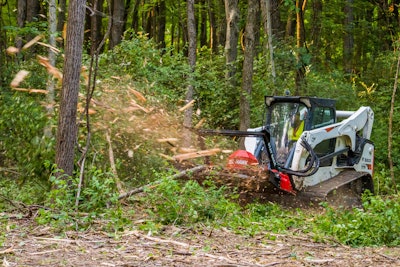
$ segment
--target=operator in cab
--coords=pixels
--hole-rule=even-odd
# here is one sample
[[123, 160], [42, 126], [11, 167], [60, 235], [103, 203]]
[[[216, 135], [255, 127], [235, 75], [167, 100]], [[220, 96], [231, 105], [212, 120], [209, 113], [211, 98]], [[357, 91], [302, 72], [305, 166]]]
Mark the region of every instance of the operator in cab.
[[293, 142], [297, 141], [300, 137], [304, 130], [304, 115], [302, 119], [301, 120], [300, 113], [301, 112], [296, 112], [293, 116], [291, 120], [291, 124], [289, 129], [288, 132], [288, 138], [289, 142]]

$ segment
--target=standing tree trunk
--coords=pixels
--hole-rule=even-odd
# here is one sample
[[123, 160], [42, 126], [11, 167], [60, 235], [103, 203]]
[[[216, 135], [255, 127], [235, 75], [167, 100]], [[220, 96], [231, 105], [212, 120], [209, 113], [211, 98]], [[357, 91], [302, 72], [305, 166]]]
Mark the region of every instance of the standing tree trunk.
[[91, 8], [95, 11], [94, 12], [90, 12], [88, 19], [90, 23], [90, 27], [89, 36], [91, 49], [92, 51], [96, 51], [102, 39], [102, 18], [103, 6], [104, 0], [90, 0], [91, 4]]
[[344, 30], [343, 55], [343, 62], [344, 70], [345, 74], [351, 74], [353, 71], [353, 58], [354, 40], [353, 31], [354, 27], [353, 25], [354, 21], [353, 8], [354, 0], [347, 0], [345, 6], [344, 11], [345, 15], [344, 26]]
[[[38, 16], [40, 8], [39, 1], [37, 0], [18, 0], [17, 3], [17, 23], [19, 28], [21, 28], [25, 27], [26, 22], [33, 22]], [[16, 47], [20, 49], [22, 48], [23, 44], [22, 40], [24, 39], [29, 40], [33, 38], [34, 37], [28, 35], [26, 36], [18, 36], [16, 40]]]
[[236, 64], [235, 64], [237, 57], [237, 49], [239, 29], [238, 25], [239, 21], [239, 17], [238, 0], [225, 0], [226, 26], [227, 24], [226, 34], [225, 51], [227, 71], [226, 78], [230, 84], [233, 89], [236, 85], [235, 77], [236, 71]]
[[[194, 88], [193, 81], [194, 78], [192, 74], [194, 72], [196, 64], [196, 28], [195, 15], [194, 0], [187, 0], [187, 18], [188, 40], [188, 60], [190, 68], [191, 73], [189, 76], [189, 82], [187, 90], [186, 99], [186, 103], [191, 103], [193, 99], [194, 92]], [[190, 129], [192, 126], [192, 121], [193, 109], [191, 105], [185, 110], [184, 121], [184, 125], [186, 133], [185, 135], [184, 145], [188, 147], [191, 145], [191, 136]]]
[[216, 14], [214, 8], [213, 2], [211, 0], [207, 0], [208, 7], [208, 11], [210, 27], [210, 38], [209, 45], [213, 54], [218, 54], [218, 46], [217, 29], [217, 25]]
[[157, 5], [157, 9], [156, 26], [157, 36], [156, 41], [159, 49], [162, 49], [166, 47], [165, 37], [166, 21], [166, 5], [165, 1], [159, 1]]
[[[65, 174], [70, 176], [73, 174], [74, 166], [75, 149], [77, 142], [77, 134], [78, 130], [76, 121], [78, 96], [80, 85], [80, 76], [82, 56], [82, 50], [84, 35], [85, 5], [85, 1], [71, 1], [68, 10], [68, 17], [67, 34], [65, 50], [64, 73], [61, 92], [60, 107], [56, 147], [56, 157], [55, 161], [58, 168], [64, 171]], [[62, 173], [58, 173], [59, 177]]]
[[[270, 59], [271, 73], [273, 84], [275, 84], [276, 76], [274, 57], [274, 53], [273, 38], [274, 37], [272, 25], [272, 8], [271, 1], [269, 0], [261, 0], [261, 8], [263, 16], [262, 15], [263, 19], [264, 31], [268, 37], [267, 48], [269, 52]], [[275, 94], [275, 92], [272, 93]]]
[[206, 0], [200, 0], [199, 7], [200, 5], [200, 12], [199, 17], [200, 15], [199, 23], [199, 27], [200, 31], [199, 35], [200, 39], [200, 47], [203, 47], [208, 45], [207, 38], [208, 29], [207, 16], [208, 12], [207, 11]]
[[279, 38], [279, 39], [283, 37], [284, 29], [282, 29], [281, 17], [280, 15], [279, 4], [280, 0], [269, 0], [267, 1], [270, 7], [271, 24], [272, 32], [273, 36]]
[[[242, 75], [243, 77], [242, 84], [242, 88], [240, 98], [240, 130], [245, 131], [250, 127], [250, 102], [252, 89], [253, 77], [253, 64], [254, 58], [255, 44], [258, 26], [256, 22], [257, 22], [257, 16], [259, 13], [259, 7], [260, 3], [259, 0], [248, 0], [248, 7], [244, 38], [244, 58]], [[243, 142], [241, 142], [241, 147], [244, 148]]]
[[[296, 7], [295, 6], [294, 10], [290, 7], [287, 13], [288, 13], [286, 22], [285, 33], [285, 37], [287, 38], [294, 37], [295, 33], [295, 27], [296, 23], [295, 14]], [[296, 5], [296, 1], [294, 0], [292, 0], [292, 2], [294, 6]]]
[[321, 50], [321, 40], [322, 24], [322, 20], [321, 16], [323, 8], [322, 1], [323, 0], [315, 0], [313, 1], [312, 2], [312, 19], [311, 38], [313, 46], [312, 55], [313, 53], [313, 65], [318, 68], [318, 67], [322, 65]]
[[125, 9], [124, 0], [113, 0], [112, 3], [112, 21], [110, 38], [109, 43], [109, 48], [111, 49], [115, 46], [119, 44], [122, 40], [123, 35], [125, 27], [125, 20], [124, 22], [125, 14]]
[[388, 136], [388, 158], [390, 170], [390, 173], [395, 192], [398, 194], [397, 186], [396, 182], [395, 177], [394, 165], [392, 155], [393, 131], [393, 123], [395, 104], [395, 98], [397, 90], [400, 68], [400, 53], [398, 56], [397, 65], [394, 84], [392, 93], [390, 109], [389, 117]]
[[[52, 131], [52, 127], [50, 118], [52, 118], [54, 114], [54, 96], [55, 82], [51, 74], [50, 76], [49, 74], [47, 84], [47, 103], [46, 108], [49, 121], [45, 128], [44, 133], [45, 136], [51, 138], [53, 135]], [[48, 21], [49, 19], [49, 43], [52, 47], [56, 47], [56, 43], [57, 19], [57, 8], [55, 0], [49, 0]], [[56, 56], [55, 52], [51, 49], [49, 49], [49, 63], [53, 66], [55, 66]]]
[[141, 0], [135, 0], [133, 6], [131, 13], [132, 15], [132, 21], [131, 26], [135, 33], [139, 31], [139, 9]]
[[63, 30], [65, 22], [66, 13], [66, 9], [67, 5], [66, 4], [66, 0], [58, 0], [58, 14], [57, 19], [58, 17], [57, 24], [57, 31], [61, 32]]
[[302, 91], [305, 80], [305, 66], [303, 56], [306, 50], [305, 43], [305, 34], [304, 19], [304, 15], [305, 7], [307, 0], [296, 0], [296, 26], [297, 52], [297, 61], [295, 81], [295, 95], [299, 95], [302, 93], [306, 93]]

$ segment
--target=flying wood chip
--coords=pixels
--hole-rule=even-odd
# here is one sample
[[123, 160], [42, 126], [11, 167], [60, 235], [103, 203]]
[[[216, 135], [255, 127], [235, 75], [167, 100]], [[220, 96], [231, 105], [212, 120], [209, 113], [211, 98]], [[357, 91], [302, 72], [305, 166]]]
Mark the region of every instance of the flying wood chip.
[[31, 40], [22, 47], [22, 50], [26, 50], [27, 49], [36, 43], [41, 39], [43, 38], [43, 35], [39, 35], [37, 36]]
[[192, 100], [184, 106], [179, 109], [180, 113], [181, 112], [191, 107], [192, 107], [195, 102], [195, 100]]
[[195, 158], [209, 156], [215, 155], [221, 151], [221, 149], [216, 148], [214, 149], [198, 151], [190, 153], [181, 154], [179, 155], [175, 155], [173, 158], [178, 161], [181, 161]]
[[39, 63], [47, 69], [47, 72], [60, 81], [62, 81], [63, 75], [61, 71], [60, 71], [55, 67], [51, 65], [48, 58], [41, 56], [37, 56]]
[[9, 55], [13, 55], [19, 53], [20, 50], [18, 48], [11, 46], [6, 49], [6, 53]]
[[135, 89], [130, 88], [130, 90], [140, 102], [144, 102], [143, 103], [147, 101], [145, 97], [144, 98], [143, 94], [138, 91], [134, 90]]
[[28, 71], [24, 70], [20, 70], [16, 75], [12, 81], [11, 80], [10, 86], [13, 88], [15, 88], [19, 86], [20, 84], [26, 77], [29, 73]]

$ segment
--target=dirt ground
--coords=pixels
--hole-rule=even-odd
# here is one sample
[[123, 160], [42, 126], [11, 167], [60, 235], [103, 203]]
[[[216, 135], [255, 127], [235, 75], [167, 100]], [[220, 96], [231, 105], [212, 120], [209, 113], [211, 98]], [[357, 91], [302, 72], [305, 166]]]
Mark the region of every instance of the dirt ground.
[[104, 232], [92, 230], [85, 232], [68, 232], [60, 234], [51, 233], [49, 227], [39, 226], [32, 220], [9, 221], [4, 247], [0, 247], [0, 255], [3, 267], [14, 266], [216, 266], [220, 267], [259, 266], [283, 266], [287, 267], [312, 266], [400, 266], [400, 248], [352, 248], [331, 242], [321, 243], [314, 242], [310, 237], [293, 234], [283, 235], [264, 233], [250, 238], [235, 234], [227, 229], [205, 229], [177, 228], [172, 226], [166, 227], [162, 233], [156, 235], [135, 230], [128, 230], [113, 237]]

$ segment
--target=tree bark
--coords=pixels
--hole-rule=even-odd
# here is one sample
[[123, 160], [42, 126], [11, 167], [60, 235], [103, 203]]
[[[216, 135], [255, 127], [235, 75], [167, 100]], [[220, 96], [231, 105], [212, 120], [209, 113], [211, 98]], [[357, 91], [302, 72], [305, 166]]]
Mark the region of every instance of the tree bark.
[[[247, 17], [246, 22], [244, 38], [244, 58], [242, 76], [242, 88], [240, 98], [240, 130], [245, 131], [250, 127], [250, 102], [252, 90], [253, 78], [253, 65], [255, 48], [255, 44], [258, 26], [256, 22], [257, 22], [257, 16], [259, 13], [259, 8], [260, 4], [259, 0], [249, 0], [248, 3]], [[244, 143], [240, 146], [244, 149]]]
[[354, 27], [353, 25], [354, 21], [353, 8], [354, 0], [347, 0], [345, 4], [344, 10], [345, 16], [344, 25], [344, 29], [343, 52], [343, 65], [345, 74], [351, 74], [353, 71], [353, 60], [354, 40], [353, 31]]
[[209, 0], [207, 0], [208, 8], [208, 12], [210, 27], [210, 38], [209, 45], [213, 54], [217, 54], [218, 52], [218, 46], [219, 46], [217, 34], [217, 20], [216, 18], [217, 16], [215, 12], [215, 8], [213, 4], [213, 1]]
[[157, 23], [156, 22], [157, 28], [157, 39], [158, 48], [161, 49], [165, 48], [166, 46], [165, 39], [166, 19], [166, 5], [165, 1], [159, 1], [158, 5], [157, 6], [157, 15], [156, 19]]
[[296, 0], [296, 27], [297, 53], [297, 61], [295, 81], [295, 95], [306, 94], [302, 90], [304, 86], [305, 78], [305, 66], [303, 60], [303, 53], [305, 53], [305, 37], [304, 16], [305, 6], [307, 0]]
[[[76, 121], [78, 96], [80, 85], [80, 76], [82, 56], [82, 50], [84, 33], [85, 3], [84, 1], [75, 0], [70, 2], [68, 10], [68, 15], [67, 36], [65, 50], [64, 73], [61, 94], [56, 147], [56, 157], [55, 161], [58, 169], [63, 170], [66, 175], [72, 176], [74, 168], [75, 149], [77, 142], [77, 134], [78, 130]], [[59, 178], [63, 173], [58, 173]]]
[[[194, 89], [193, 80], [194, 78], [192, 74], [194, 72], [196, 64], [196, 51], [197, 47], [196, 43], [196, 36], [197, 36], [196, 32], [195, 13], [194, 0], [187, 0], [187, 18], [188, 40], [188, 60], [190, 68], [191, 73], [189, 76], [189, 81], [186, 96], [186, 103], [193, 101]], [[192, 135], [190, 129], [192, 126], [192, 120], [193, 110], [192, 105], [185, 110], [184, 121], [184, 125], [186, 129], [184, 144], [187, 147], [191, 145], [192, 138], [191, 137]]]
[[273, 36], [274, 36], [280, 39], [281, 38], [283, 37], [284, 29], [282, 29], [281, 16], [280, 17], [279, 2], [281, 1], [277, 0], [269, 0], [267, 1], [270, 7], [271, 24], [272, 32]]
[[236, 0], [225, 0], [226, 26], [227, 24], [226, 34], [225, 51], [227, 70], [227, 75], [226, 77], [233, 87], [236, 85], [234, 78], [236, 71], [235, 62], [237, 58], [237, 49], [239, 29], [238, 24], [239, 20], [239, 16], [238, 1]]
[[67, 7], [66, 0], [58, 0], [58, 6], [57, 27], [57, 31], [61, 32], [63, 30], [65, 22], [66, 12]]
[[[46, 111], [47, 109], [47, 114], [49, 121], [45, 127], [44, 132], [44, 136], [51, 138], [53, 135], [52, 130], [52, 126], [50, 118], [54, 117], [54, 96], [55, 82], [52, 75], [49, 74], [47, 84], [47, 92], [48, 92], [46, 96], [47, 100]], [[48, 20], [49, 26], [49, 43], [52, 47], [56, 47], [56, 41], [55, 36], [56, 38], [57, 24], [57, 6], [55, 0], [49, 0]], [[55, 52], [51, 49], [48, 50], [49, 63], [53, 66], [55, 66], [56, 56]]]
[[395, 100], [396, 93], [397, 91], [398, 83], [400, 68], [400, 53], [398, 56], [397, 65], [394, 84], [392, 93], [390, 109], [389, 115], [388, 136], [388, 159], [390, 171], [391, 178], [396, 194], [398, 194], [397, 186], [395, 177], [394, 164], [392, 155], [393, 149], [392, 151], [393, 137], [393, 122], [394, 118]]
[[207, 19], [208, 19], [207, 14], [208, 13], [206, 7], [206, 0], [200, 0], [200, 15], [199, 25], [200, 33], [199, 35], [200, 39], [200, 47], [208, 46], [207, 37], [208, 30], [208, 26]]
[[123, 35], [125, 28], [125, 20], [124, 22], [125, 14], [125, 9], [124, 0], [113, 0], [112, 3], [112, 21], [110, 38], [109, 43], [109, 48], [111, 49], [117, 45], [122, 41]]
[[92, 51], [96, 51], [99, 45], [102, 40], [102, 20], [103, 6], [104, 0], [90, 0], [91, 4], [91, 8], [93, 12], [89, 12], [88, 20], [90, 29], [88, 36], [90, 36], [90, 46]]
[[312, 55], [313, 53], [313, 65], [318, 68], [321, 64], [322, 59], [321, 58], [321, 40], [322, 24], [322, 20], [321, 16], [323, 8], [322, 1], [320, 0], [315, 0], [313, 1], [312, 2], [312, 17], [311, 38], [313, 46]]
[[[274, 52], [273, 39], [274, 37], [272, 25], [272, 8], [271, 1], [267, 0], [261, 0], [261, 6], [263, 21], [264, 31], [267, 35], [268, 39], [267, 45], [267, 49], [269, 52], [269, 56], [271, 69], [271, 73], [273, 84], [275, 84], [276, 76], [274, 57]], [[275, 94], [275, 92], [272, 93]]]
[[132, 22], [131, 26], [134, 31], [137, 32], [139, 31], [139, 9], [141, 0], [136, 0], [134, 1], [133, 10], [131, 11], [132, 15]]
[[[286, 22], [285, 33], [285, 38], [294, 37], [295, 33], [296, 20], [295, 15], [295, 11], [291, 10], [293, 9], [291, 7], [288, 11], [288, 14]], [[292, 0], [293, 5], [295, 5], [295, 0]]]

